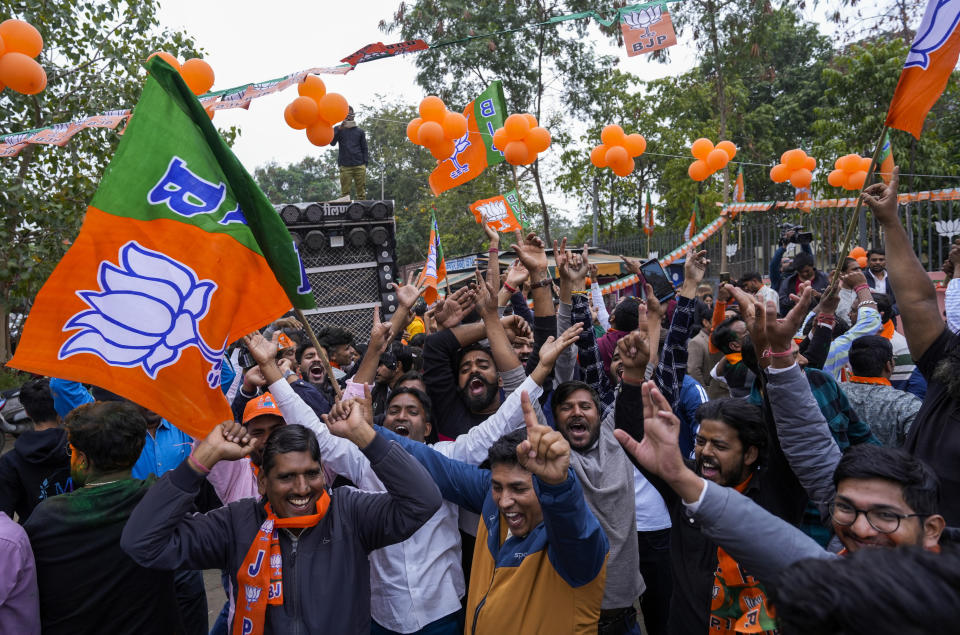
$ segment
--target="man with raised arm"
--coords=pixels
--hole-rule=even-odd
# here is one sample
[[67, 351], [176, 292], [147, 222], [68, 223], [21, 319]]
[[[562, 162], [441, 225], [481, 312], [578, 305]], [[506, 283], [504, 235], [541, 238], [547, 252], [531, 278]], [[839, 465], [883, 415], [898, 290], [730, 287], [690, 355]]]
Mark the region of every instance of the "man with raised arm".
[[602, 528], [586, 503], [577, 477], [570, 466], [570, 446], [560, 433], [538, 423], [530, 397], [523, 391], [521, 400], [526, 427], [503, 436], [489, 448], [486, 469], [449, 459], [429, 446], [384, 431], [380, 433], [401, 443], [431, 473], [445, 499], [480, 514], [466, 610], [465, 635], [502, 635], [506, 633], [596, 633], [604, 590], [609, 543]]
[[398, 446], [374, 431], [361, 417], [334, 422], [332, 432], [349, 440], [361, 450], [384, 485], [387, 493], [365, 493], [347, 487], [329, 491], [323, 474], [319, 447], [314, 433], [301, 425], [286, 425], [275, 429], [265, 443], [258, 482], [261, 499], [244, 499], [205, 514], [192, 514], [190, 505], [202, 480], [220, 460], [235, 460], [250, 454], [256, 443], [239, 424], [231, 422], [217, 425], [178, 468], [166, 474], [152, 487], [134, 511], [124, 529], [120, 546], [140, 565], [154, 569], [217, 568], [230, 572], [233, 588], [238, 589], [232, 633], [246, 634], [308, 632], [357, 633], [370, 631], [370, 589], [368, 555], [372, 551], [407, 539], [440, 508], [441, 500], [436, 487], [420, 465]]
[[898, 196], [899, 170], [895, 168], [889, 184], [878, 183], [867, 188], [862, 196], [884, 231], [889, 282], [895, 292], [910, 353], [928, 384], [926, 396], [906, 439], [904, 449], [928, 464], [940, 479], [944, 496], [940, 508], [949, 526], [960, 526], [960, 337], [950, 331], [944, 323], [933, 284], [917, 257], [898, 215]]

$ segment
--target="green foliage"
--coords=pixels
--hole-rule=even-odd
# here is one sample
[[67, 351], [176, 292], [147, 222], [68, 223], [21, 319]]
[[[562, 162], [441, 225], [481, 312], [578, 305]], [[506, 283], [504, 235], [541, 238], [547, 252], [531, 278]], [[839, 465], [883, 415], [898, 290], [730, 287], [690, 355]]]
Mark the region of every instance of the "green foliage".
[[[113, 109], [128, 108], [136, 103], [146, 73], [141, 64], [151, 52], [162, 48], [182, 58], [198, 55], [193, 41], [185, 34], [162, 29], [156, 18], [157, 2], [124, 2], [120, 0], [64, 0], [60, 2], [3, 2], [0, 16], [22, 18], [35, 26], [44, 37], [44, 49], [39, 58], [49, 78], [46, 90], [32, 97], [5, 90], [0, 96], [0, 116], [4, 133], [27, 130]], [[27, 146], [17, 158], [0, 159], [0, 182], [5, 183], [0, 193], [0, 289], [0, 361], [8, 358], [7, 314], [11, 309], [25, 309], [77, 233], [88, 203], [120, 139], [115, 131], [88, 128], [75, 136], [65, 147]]]
[[340, 195], [338, 170], [336, 162], [336, 153], [327, 152], [319, 157], [306, 157], [298, 163], [284, 167], [275, 162], [271, 162], [256, 169], [253, 175], [262, 190], [273, 203], [277, 204], [313, 201], [324, 201], [336, 198]]

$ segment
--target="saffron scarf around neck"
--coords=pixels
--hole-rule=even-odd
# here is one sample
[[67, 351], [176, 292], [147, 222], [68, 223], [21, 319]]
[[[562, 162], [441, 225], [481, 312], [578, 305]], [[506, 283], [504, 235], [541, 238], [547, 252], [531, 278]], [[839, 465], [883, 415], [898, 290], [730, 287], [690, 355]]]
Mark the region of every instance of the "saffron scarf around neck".
[[848, 375], [847, 381], [854, 383], [871, 384], [891, 386], [891, 382], [887, 379], [883, 377], [868, 377], [852, 375]]
[[[317, 514], [278, 519], [268, 502], [265, 506], [267, 515], [247, 553], [237, 574], [238, 585], [233, 630], [233, 635], [257, 635], [262, 633], [267, 605], [283, 605], [282, 556], [280, 550], [278, 528], [307, 528], [315, 526], [327, 513], [330, 503], [330, 496], [325, 490], [316, 503]], [[266, 588], [267, 595], [262, 594]]]

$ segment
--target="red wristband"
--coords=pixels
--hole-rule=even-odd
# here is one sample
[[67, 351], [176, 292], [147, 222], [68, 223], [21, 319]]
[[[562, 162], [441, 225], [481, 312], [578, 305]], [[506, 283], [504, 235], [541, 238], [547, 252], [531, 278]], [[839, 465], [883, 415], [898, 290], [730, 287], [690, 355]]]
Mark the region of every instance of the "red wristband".
[[855, 293], [859, 293], [860, 290], [864, 289], [868, 289], [870, 288], [868, 284], [866, 283], [862, 283], [854, 288]]
[[188, 456], [188, 460], [192, 465], [205, 474], [210, 474], [211, 470], [200, 463], [194, 458], [192, 453]]
[[507, 290], [510, 294], [516, 294], [518, 290], [509, 285], [508, 283], [504, 282], [503, 284], [503, 288]]
[[793, 344], [790, 349], [786, 351], [774, 352], [769, 348], [764, 351], [761, 358], [782, 358], [789, 357], [793, 355], [797, 352], [798, 348]]

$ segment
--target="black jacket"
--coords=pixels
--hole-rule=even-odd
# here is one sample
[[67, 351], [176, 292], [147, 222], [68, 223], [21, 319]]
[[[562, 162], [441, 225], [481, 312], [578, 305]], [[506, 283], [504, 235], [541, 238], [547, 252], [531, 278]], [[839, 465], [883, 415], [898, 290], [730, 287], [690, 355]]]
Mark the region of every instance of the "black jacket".
[[[795, 293], [795, 288], [797, 277], [797, 273], [795, 272], [782, 280], [778, 291], [779, 297], [779, 315], [784, 317], [795, 304], [790, 298], [790, 295]], [[829, 284], [829, 276], [820, 270], [816, 270], [815, 275], [812, 281], [812, 288], [821, 293]]]
[[[696, 523], [685, 514], [682, 501], [665, 482], [642, 468], [631, 456], [631, 460], [663, 497], [671, 517], [672, 526], [670, 531], [671, 545], [670, 554], [673, 584], [668, 633], [707, 633], [715, 571], [718, 564], [717, 545], [703, 534]], [[768, 416], [770, 445], [743, 494], [768, 511], [795, 525], [800, 524], [807, 498], [805, 493], [789, 466], [776, 439], [772, 416]], [[625, 430], [638, 441], [643, 438], [643, 407], [641, 387], [623, 383], [616, 404], [616, 428]]]
[[894, 315], [899, 314], [896, 304], [896, 300], [891, 281], [888, 272], [883, 282], [878, 282], [871, 270], [868, 268], [863, 271], [868, 285], [873, 293], [883, 293], [887, 295], [894, 310]]
[[338, 165], [348, 167], [368, 164], [368, 153], [365, 132], [360, 127], [351, 127], [347, 128], [342, 126], [335, 126], [333, 139], [330, 145], [335, 145], [339, 144]]
[[74, 490], [70, 472], [69, 457], [66, 452], [67, 444], [66, 429], [59, 427], [38, 431], [31, 430], [22, 434], [16, 441], [13, 450], [0, 457], [0, 510], [12, 517], [15, 511], [22, 525], [38, 505], [47, 498]]
[[[342, 487], [332, 492], [329, 510], [317, 525], [304, 530], [296, 540], [288, 531], [279, 532], [285, 604], [266, 608], [264, 634], [309, 633], [370, 633], [370, 581], [369, 552], [407, 539], [442, 506], [440, 492], [425, 468], [397, 444], [379, 435], [362, 451], [388, 492], [370, 493]], [[194, 497], [203, 479], [185, 462], [162, 477], [137, 506], [126, 525], [119, 544], [140, 565], [154, 569], [222, 569], [228, 571], [234, 590], [237, 586], [236, 576], [266, 516], [264, 502], [246, 498], [206, 514], [190, 514]], [[233, 595], [243, 601], [244, 593]]]

